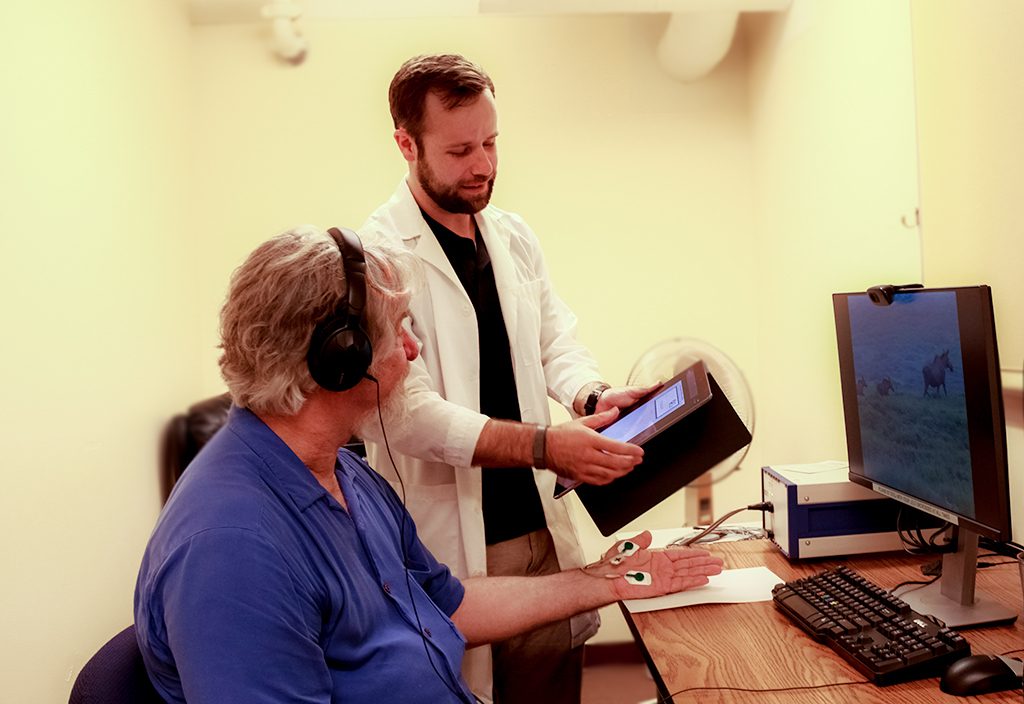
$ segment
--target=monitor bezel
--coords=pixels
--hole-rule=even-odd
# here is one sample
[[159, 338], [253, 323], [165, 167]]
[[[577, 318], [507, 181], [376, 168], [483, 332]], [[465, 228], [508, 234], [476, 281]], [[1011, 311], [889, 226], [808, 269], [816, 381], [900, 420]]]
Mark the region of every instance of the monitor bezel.
[[[896, 297], [925, 295], [938, 292], [955, 292], [965, 379], [965, 387], [974, 489], [975, 516], [971, 517], [905, 493], [901, 489], [878, 482], [865, 474], [860, 433], [859, 409], [849, 312], [849, 298], [869, 298], [866, 292], [835, 293], [833, 299], [839, 357], [840, 382], [843, 402], [851, 481], [942, 518], [988, 538], [1006, 542], [1012, 538], [1005, 422], [1000, 369], [991, 291], [988, 286], [924, 288], [895, 293]], [[990, 487], [978, 482], [979, 475], [993, 477], [994, 482]], [[978, 393], [979, 385], [992, 390], [992, 394]]]

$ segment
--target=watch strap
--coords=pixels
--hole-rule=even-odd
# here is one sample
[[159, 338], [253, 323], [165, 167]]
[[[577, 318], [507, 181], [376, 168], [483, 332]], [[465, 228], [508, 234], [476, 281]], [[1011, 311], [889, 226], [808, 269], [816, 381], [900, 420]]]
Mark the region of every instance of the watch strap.
[[584, 411], [583, 415], [587, 416], [595, 414], [597, 404], [603, 392], [610, 388], [610, 386], [602, 383], [592, 389], [584, 404]]
[[545, 455], [546, 451], [546, 440], [547, 426], [537, 424], [535, 432], [533, 446], [533, 467], [537, 469], [546, 469]]

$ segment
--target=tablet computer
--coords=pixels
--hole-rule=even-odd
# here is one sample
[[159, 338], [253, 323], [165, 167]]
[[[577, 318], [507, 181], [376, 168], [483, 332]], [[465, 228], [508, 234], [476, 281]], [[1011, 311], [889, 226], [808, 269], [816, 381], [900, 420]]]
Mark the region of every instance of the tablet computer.
[[[641, 445], [660, 434], [709, 401], [713, 397], [703, 361], [698, 361], [648, 394], [622, 413], [614, 422], [598, 431], [603, 435], [620, 441]], [[578, 486], [580, 482], [560, 478], [555, 486], [554, 496], [559, 498]]]
[[751, 434], [711, 372], [707, 375], [712, 398], [683, 419], [644, 442], [644, 459], [629, 473], [605, 485], [580, 485], [574, 492], [603, 536], [610, 536], [647, 511], [666, 500], [679, 490], [750, 443]]

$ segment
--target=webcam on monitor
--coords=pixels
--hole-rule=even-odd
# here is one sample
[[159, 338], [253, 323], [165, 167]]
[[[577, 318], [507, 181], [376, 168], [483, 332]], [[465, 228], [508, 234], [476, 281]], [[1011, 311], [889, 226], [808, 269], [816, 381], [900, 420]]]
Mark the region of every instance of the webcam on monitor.
[[903, 291], [923, 288], [923, 284], [918, 283], [896, 285], [888, 284], [873, 286], [867, 290], [867, 294], [872, 303], [881, 306], [886, 306], [891, 304], [896, 294]]

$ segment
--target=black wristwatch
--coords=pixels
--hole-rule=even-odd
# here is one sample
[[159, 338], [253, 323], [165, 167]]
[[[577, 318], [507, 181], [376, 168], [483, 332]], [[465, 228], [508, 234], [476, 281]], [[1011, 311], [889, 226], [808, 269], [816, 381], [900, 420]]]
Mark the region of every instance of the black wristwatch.
[[602, 383], [597, 386], [591, 391], [586, 400], [583, 408], [585, 416], [593, 415], [595, 413], [597, 404], [603, 392], [610, 388], [610, 386]]

